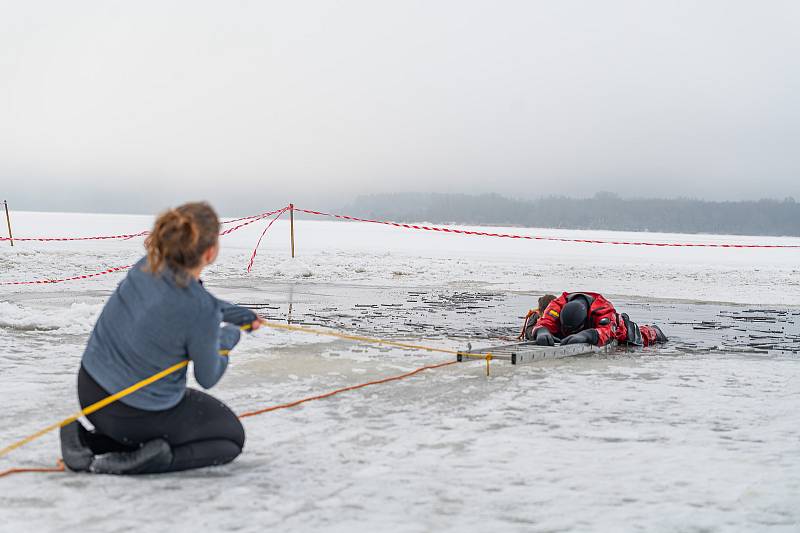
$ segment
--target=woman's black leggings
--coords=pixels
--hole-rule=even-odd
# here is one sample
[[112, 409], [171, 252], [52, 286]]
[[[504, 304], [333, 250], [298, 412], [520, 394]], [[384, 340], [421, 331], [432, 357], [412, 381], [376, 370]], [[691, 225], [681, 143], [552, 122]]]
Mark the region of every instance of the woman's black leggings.
[[[135, 408], [118, 401], [87, 416], [97, 431], [84, 434], [87, 443], [95, 455], [117, 451], [132, 451], [147, 441], [157, 438], [164, 438], [172, 447], [173, 461], [164, 471], [177, 471], [227, 463], [231, 461], [241, 453], [245, 440], [244, 429], [238, 418], [224, 403], [205, 393], [188, 387], [184, 396], [176, 406], [163, 411], [148, 411]], [[80, 404], [84, 408], [108, 396], [107, 392], [81, 367], [78, 377], [78, 393]]]

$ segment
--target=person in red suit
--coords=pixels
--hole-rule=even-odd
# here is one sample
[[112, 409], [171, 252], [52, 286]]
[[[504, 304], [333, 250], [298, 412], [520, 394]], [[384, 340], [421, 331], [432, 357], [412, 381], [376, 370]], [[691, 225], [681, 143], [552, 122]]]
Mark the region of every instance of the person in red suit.
[[658, 326], [652, 325], [639, 326], [629, 318], [627, 314], [619, 314], [610, 302], [599, 293], [587, 292], [564, 293], [552, 301], [543, 312], [532, 332], [533, 338], [537, 345], [553, 346], [559, 338], [562, 345], [580, 343], [586, 343], [599, 346], [603, 346], [613, 341], [638, 346], [649, 346], [653, 344], [667, 342], [667, 338]]

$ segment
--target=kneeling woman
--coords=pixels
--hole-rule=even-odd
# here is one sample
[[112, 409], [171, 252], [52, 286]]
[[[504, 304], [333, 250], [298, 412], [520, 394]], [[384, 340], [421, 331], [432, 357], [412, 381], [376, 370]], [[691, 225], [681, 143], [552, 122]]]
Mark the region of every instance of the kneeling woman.
[[[218, 257], [220, 223], [214, 210], [206, 203], [190, 203], [168, 211], [159, 216], [145, 244], [147, 255], [133, 267], [106, 303], [87, 344], [78, 375], [78, 396], [82, 409], [186, 359], [193, 361], [195, 379], [206, 389], [215, 385], [225, 372], [228, 362], [227, 354], [239, 341], [241, 325], [257, 329], [261, 323], [254, 312], [214, 298], [202, 285], [199, 274]], [[121, 474], [136, 474], [176, 471], [230, 462], [241, 453], [245, 438], [243, 427], [233, 412], [224, 404], [206, 393], [186, 387], [185, 367], [87, 416], [96, 429], [90, 432], [76, 421], [61, 430], [61, 447], [65, 463], [71, 470]]]

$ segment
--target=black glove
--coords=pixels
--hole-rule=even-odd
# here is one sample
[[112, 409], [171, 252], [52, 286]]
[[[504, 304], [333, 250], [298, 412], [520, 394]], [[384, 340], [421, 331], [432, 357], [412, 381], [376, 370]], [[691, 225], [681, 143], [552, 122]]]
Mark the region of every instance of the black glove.
[[545, 328], [541, 327], [534, 332], [534, 338], [537, 345], [544, 346], [554, 346], [555, 340], [553, 335]]
[[583, 343], [595, 345], [599, 344], [599, 334], [596, 329], [588, 329], [566, 337], [562, 339], [561, 344], [563, 345]]

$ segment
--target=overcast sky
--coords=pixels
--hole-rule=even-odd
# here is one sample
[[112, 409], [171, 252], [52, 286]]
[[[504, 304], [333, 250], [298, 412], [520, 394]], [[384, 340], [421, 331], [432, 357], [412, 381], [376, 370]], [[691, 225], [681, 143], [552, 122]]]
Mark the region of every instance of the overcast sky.
[[231, 215], [294, 202], [326, 207], [345, 204], [353, 195], [396, 191], [491, 192], [526, 198], [558, 193], [586, 196], [602, 190], [629, 196], [684, 196], [723, 200], [800, 197], [800, 11], [799, 1], [442, 1], [183, 1], [0, 1], [0, 195], [19, 209], [149, 212], [186, 199], [207, 198]]

